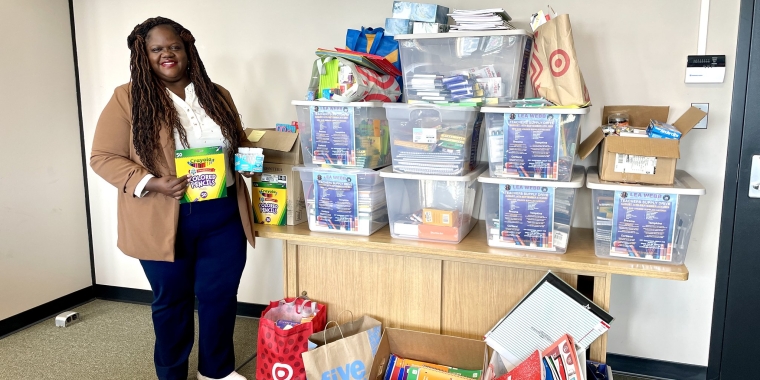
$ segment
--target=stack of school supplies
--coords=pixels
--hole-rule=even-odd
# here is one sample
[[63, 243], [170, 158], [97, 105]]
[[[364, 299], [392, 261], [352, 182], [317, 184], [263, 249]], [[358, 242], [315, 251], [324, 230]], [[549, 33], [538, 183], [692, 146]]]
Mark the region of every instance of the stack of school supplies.
[[447, 380], [480, 379], [482, 374], [482, 370], [474, 370], [460, 369], [442, 365], [402, 358], [391, 353], [386, 372], [385, 380], [395, 380], [399, 379], [404, 380]]
[[[405, 134], [394, 137], [393, 143], [395, 147], [394, 154], [394, 171], [404, 173], [451, 175], [461, 175], [465, 172], [464, 164], [471, 153], [466, 147], [467, 127], [463, 124], [447, 124], [441, 123], [428, 129], [435, 129], [435, 143], [419, 142], [419, 137], [414, 135], [413, 128]], [[441, 122], [436, 117], [434, 122]]]
[[473, 74], [466, 72], [446, 76], [435, 74], [414, 74], [410, 83], [408, 101], [421, 101], [438, 104], [443, 104], [455, 102], [474, 102], [481, 103], [485, 93], [483, 89], [484, 86], [497, 86], [500, 84], [490, 83], [488, 79], [479, 79]]
[[477, 31], [500, 30], [512, 30], [516, 28], [510, 22], [512, 19], [504, 9], [500, 8], [496, 9], [470, 10], [456, 10], [448, 15], [457, 23], [449, 27], [453, 31]]
[[[585, 351], [594, 341], [608, 330], [614, 318], [550, 271], [546, 276], [499, 322], [485, 335], [485, 342], [499, 354], [508, 371], [516, 371], [524, 365], [535, 368], [540, 357], [546, 379], [564, 380], [584, 378]], [[546, 313], [547, 308], [563, 311], [560, 313]], [[513, 372], [507, 372], [507, 377]]]

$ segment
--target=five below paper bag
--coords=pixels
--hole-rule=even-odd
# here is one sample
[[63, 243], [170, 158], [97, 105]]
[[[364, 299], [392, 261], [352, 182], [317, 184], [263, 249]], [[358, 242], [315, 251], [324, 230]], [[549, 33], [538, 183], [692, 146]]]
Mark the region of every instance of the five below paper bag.
[[226, 155], [222, 146], [213, 147], [179, 150], [175, 151], [175, 161], [177, 176], [188, 175], [188, 186], [184, 196], [179, 203], [184, 203], [204, 201], [227, 197], [226, 172], [227, 168], [226, 161]]
[[573, 105], [578, 106], [590, 104], [590, 96], [577, 61], [574, 45], [572, 29], [568, 15], [564, 14], [557, 17], [540, 26], [534, 33], [534, 45], [530, 67], [531, 71], [530, 76], [535, 95], [546, 98], [558, 105], [569, 106]]

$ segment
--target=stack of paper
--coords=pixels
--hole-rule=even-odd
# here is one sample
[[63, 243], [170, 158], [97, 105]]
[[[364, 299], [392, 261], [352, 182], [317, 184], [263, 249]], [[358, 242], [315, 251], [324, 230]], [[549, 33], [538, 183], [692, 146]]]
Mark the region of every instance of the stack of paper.
[[511, 18], [504, 9], [499, 8], [497, 9], [470, 10], [457, 10], [449, 14], [457, 24], [450, 26], [450, 30], [457, 31], [502, 30], [512, 30], [516, 28], [510, 23]]

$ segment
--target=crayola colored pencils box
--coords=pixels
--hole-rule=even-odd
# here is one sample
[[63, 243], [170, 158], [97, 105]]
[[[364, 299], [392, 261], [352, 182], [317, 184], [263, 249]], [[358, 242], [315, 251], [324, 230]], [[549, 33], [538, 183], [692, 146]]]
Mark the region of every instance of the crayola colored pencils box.
[[178, 177], [188, 174], [188, 186], [185, 194], [179, 203], [184, 203], [204, 201], [227, 197], [226, 172], [227, 168], [226, 161], [226, 155], [222, 146], [180, 150], [175, 151], [175, 164]]
[[306, 221], [306, 208], [303, 190], [299, 173], [293, 171], [293, 165], [264, 162], [263, 172], [252, 180], [251, 195], [253, 206], [254, 221], [258, 224], [279, 225], [296, 225]]

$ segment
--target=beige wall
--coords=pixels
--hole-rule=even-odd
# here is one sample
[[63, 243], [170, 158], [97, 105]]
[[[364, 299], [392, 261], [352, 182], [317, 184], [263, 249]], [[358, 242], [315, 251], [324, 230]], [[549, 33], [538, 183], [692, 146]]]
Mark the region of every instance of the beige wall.
[[[609, 352], [703, 365], [707, 363], [725, 154], [739, 13], [739, 0], [712, 1], [707, 53], [727, 55], [729, 68], [726, 83], [714, 85], [684, 85], [686, 56], [697, 52], [699, 4], [698, 0], [554, 0], [551, 5], [560, 13], [571, 13], [578, 52], [594, 105], [582, 131], [585, 137], [598, 124], [601, 106], [615, 104], [672, 105], [674, 117], [686, 110], [691, 102], [710, 102], [710, 129], [694, 132], [683, 140], [680, 167], [687, 170], [705, 185], [709, 194], [701, 199], [687, 263], [692, 274], [689, 282], [674, 282], [614, 276], [612, 288], [612, 314], [617, 317], [610, 334]], [[133, 26], [148, 17], [160, 15], [173, 18], [193, 31], [210, 77], [230, 90], [248, 127], [268, 126], [296, 118], [289, 100], [302, 98], [308, 82], [316, 48], [342, 46], [347, 27], [380, 26], [390, 14], [392, 1], [313, 0], [287, 1], [234, 0], [214, 2], [196, 0], [178, 1], [117, 1], [75, 0], [85, 130], [88, 148], [98, 115], [116, 86], [128, 81], [128, 51], [125, 41]], [[148, 288], [136, 261], [124, 258], [115, 247], [115, 190], [96, 177], [90, 176], [96, 267], [99, 283]], [[282, 294], [280, 242], [268, 241], [249, 253], [249, 262], [240, 291], [242, 301], [261, 303]], [[526, 25], [529, 14], [545, 6], [545, 2], [484, 0], [478, 1], [440, 0], [451, 7], [482, 8], [506, 6], [519, 24]], [[576, 225], [590, 227], [589, 199], [580, 202]]]
[[0, 170], [0, 320], [92, 285], [87, 229], [79, 127], [68, 2], [64, 0], [30, 0], [22, 1], [0, 0], [0, 36], [0, 116], [0, 150], [3, 160]]

